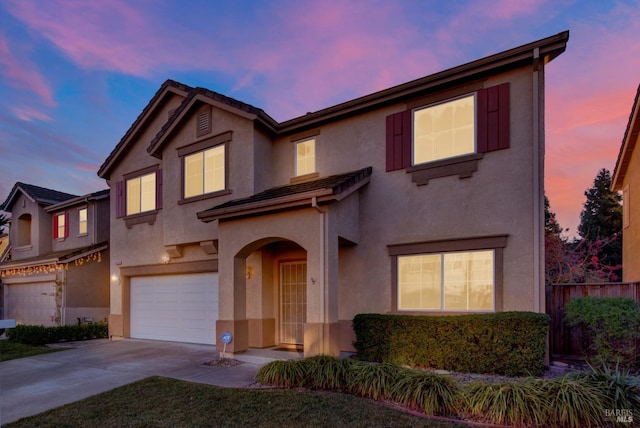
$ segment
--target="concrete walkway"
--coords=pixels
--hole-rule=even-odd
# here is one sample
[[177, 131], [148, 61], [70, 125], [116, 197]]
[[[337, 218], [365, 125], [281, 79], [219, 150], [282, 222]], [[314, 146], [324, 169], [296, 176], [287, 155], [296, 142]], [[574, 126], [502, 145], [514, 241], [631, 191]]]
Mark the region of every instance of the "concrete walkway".
[[0, 362], [0, 424], [7, 423], [131, 383], [154, 375], [226, 387], [245, 387], [251, 385], [259, 364], [247, 362], [231, 367], [208, 366], [204, 364], [217, 358], [218, 354], [214, 346], [132, 339], [113, 341], [105, 339], [74, 343], [72, 348], [64, 351], [8, 361]]

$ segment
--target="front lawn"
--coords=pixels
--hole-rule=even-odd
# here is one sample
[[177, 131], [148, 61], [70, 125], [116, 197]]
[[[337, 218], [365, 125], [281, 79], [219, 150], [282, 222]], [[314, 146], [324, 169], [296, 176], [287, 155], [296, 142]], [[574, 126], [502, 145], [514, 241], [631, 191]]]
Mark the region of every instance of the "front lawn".
[[0, 340], [0, 361], [5, 361], [14, 359], [27, 357], [59, 351], [63, 349], [54, 349], [43, 346], [36, 346], [28, 345], [7, 340]]
[[395, 409], [386, 404], [344, 394], [302, 389], [230, 389], [158, 377], [153, 377], [27, 418], [3, 426], [8, 428], [27, 427], [172, 427], [209, 427], [213, 426], [236, 427], [372, 427], [376, 426], [393, 427], [467, 427], [463, 424], [451, 424], [411, 415]]

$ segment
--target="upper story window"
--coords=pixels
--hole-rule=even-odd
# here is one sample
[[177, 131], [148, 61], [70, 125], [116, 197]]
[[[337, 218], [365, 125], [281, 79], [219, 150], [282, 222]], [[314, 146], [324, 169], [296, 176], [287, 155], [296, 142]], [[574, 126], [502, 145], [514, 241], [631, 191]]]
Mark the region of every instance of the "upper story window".
[[31, 214], [22, 214], [18, 219], [17, 223], [16, 238], [16, 247], [22, 247], [31, 245], [31, 227], [32, 219]]
[[126, 180], [126, 215], [138, 214], [144, 212], [156, 210], [156, 172], [152, 173], [148, 174]]
[[185, 156], [184, 157], [184, 197], [188, 198], [214, 192], [224, 190], [226, 185], [225, 180], [225, 145], [222, 144], [215, 147]]
[[393, 171], [403, 169], [412, 174], [412, 180], [418, 185], [424, 185], [434, 178], [457, 175], [461, 178], [470, 178], [478, 169], [478, 165], [485, 153], [510, 148], [510, 85], [509, 82], [486, 88], [479, 87], [476, 92], [468, 92], [468, 87], [460, 88], [458, 93], [449, 91], [444, 95], [435, 93], [424, 99], [412, 101], [406, 110], [386, 116], [386, 171]]
[[[134, 216], [136, 218], [140, 217], [140, 214], [153, 214], [152, 218], [147, 215], [139, 221], [148, 221], [153, 222], [155, 218], [155, 212], [162, 208], [162, 171], [156, 166], [152, 166], [132, 173], [124, 174], [124, 180], [116, 182], [116, 217]], [[127, 221], [127, 225], [138, 224], [133, 221]]]
[[82, 208], [78, 210], [79, 223], [78, 230], [79, 235], [83, 235], [88, 233], [87, 212], [87, 208]]
[[317, 172], [316, 171], [315, 138], [306, 140], [295, 143], [295, 175], [300, 176]]
[[435, 105], [413, 110], [413, 165], [469, 154], [475, 153], [475, 95], [465, 97]]
[[53, 238], [56, 239], [66, 238], [68, 235], [68, 214], [66, 213], [62, 213], [54, 215], [54, 223]]

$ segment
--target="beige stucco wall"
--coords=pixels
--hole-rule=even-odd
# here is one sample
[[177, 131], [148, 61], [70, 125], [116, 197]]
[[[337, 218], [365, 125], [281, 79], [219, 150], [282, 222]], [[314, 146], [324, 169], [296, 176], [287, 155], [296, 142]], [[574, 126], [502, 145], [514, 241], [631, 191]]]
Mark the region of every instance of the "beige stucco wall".
[[628, 199], [622, 202], [629, 207], [624, 210], [630, 213], [629, 220], [629, 226], [623, 229], [623, 281], [635, 282], [640, 281], [640, 264], [638, 260], [640, 256], [640, 158], [639, 140], [632, 154], [622, 188], [628, 186]]
[[10, 242], [17, 243], [17, 234], [20, 233], [18, 224], [20, 217], [24, 214], [31, 214], [31, 246], [18, 246], [13, 243], [12, 256], [12, 260], [15, 261], [38, 256], [52, 250], [52, 225], [50, 215], [44, 211], [44, 208], [25, 196], [22, 192], [16, 198], [11, 208], [12, 213], [11, 218], [12, 224], [10, 230]]

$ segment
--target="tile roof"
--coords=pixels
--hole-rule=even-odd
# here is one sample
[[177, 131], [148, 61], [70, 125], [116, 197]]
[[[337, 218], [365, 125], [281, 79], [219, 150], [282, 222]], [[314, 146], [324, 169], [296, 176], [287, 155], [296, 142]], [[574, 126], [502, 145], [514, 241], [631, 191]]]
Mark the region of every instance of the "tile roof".
[[294, 198], [298, 196], [302, 199], [311, 197], [310, 194], [317, 194], [322, 193], [323, 196], [336, 196], [350, 189], [369, 177], [372, 172], [372, 167], [368, 167], [359, 170], [330, 176], [304, 182], [282, 186], [274, 187], [248, 197], [229, 201], [225, 203], [215, 206], [198, 214], [198, 218], [211, 217], [219, 213], [228, 213], [242, 210], [246, 207], [258, 204], [265, 207], [274, 206], [284, 199]]
[[34, 185], [18, 182], [17, 182], [7, 198], [0, 207], [0, 209], [5, 210], [9, 209], [14, 198], [16, 197], [18, 190], [20, 190], [37, 203], [43, 205], [50, 205], [62, 202], [66, 200], [79, 197], [76, 195], [70, 194], [63, 192]]

